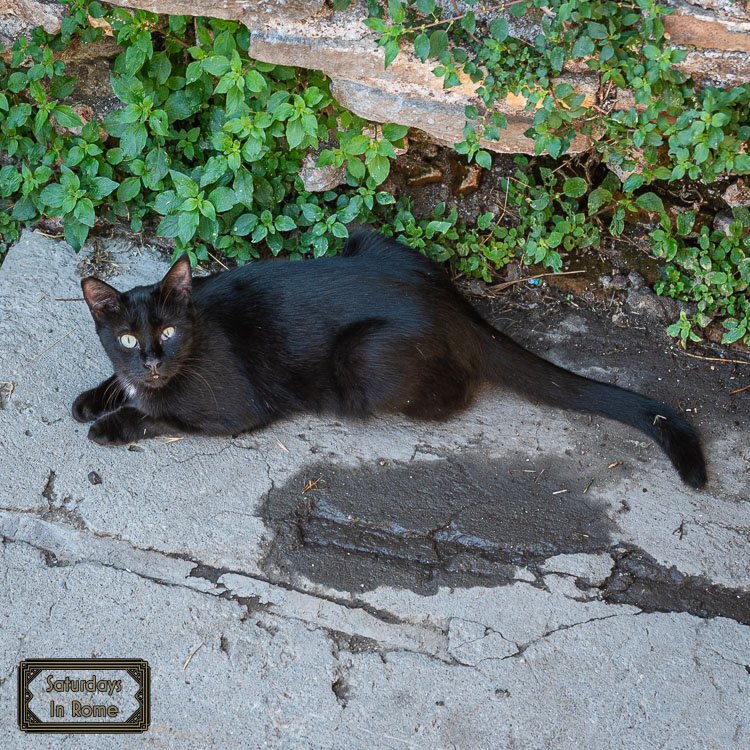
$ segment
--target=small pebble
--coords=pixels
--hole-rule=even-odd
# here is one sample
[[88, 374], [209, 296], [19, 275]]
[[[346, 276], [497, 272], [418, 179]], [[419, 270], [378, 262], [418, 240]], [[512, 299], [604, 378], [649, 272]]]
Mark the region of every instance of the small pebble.
[[95, 471], [91, 471], [88, 475], [88, 479], [91, 484], [96, 485], [102, 484], [102, 479], [100, 475]]
[[632, 288], [637, 290], [643, 288], [645, 281], [643, 276], [636, 271], [631, 271], [628, 275], [628, 280]]
[[628, 317], [623, 313], [619, 312], [612, 315], [612, 322], [617, 326], [621, 328], [625, 328], [629, 327], [629, 322]]
[[729, 211], [721, 211], [714, 216], [713, 227], [716, 231], [720, 231], [729, 236], [731, 236], [730, 227], [734, 220], [733, 214]]
[[626, 277], [620, 275], [612, 276], [611, 286], [615, 289], [622, 290], [626, 289], [628, 285], [628, 281]]

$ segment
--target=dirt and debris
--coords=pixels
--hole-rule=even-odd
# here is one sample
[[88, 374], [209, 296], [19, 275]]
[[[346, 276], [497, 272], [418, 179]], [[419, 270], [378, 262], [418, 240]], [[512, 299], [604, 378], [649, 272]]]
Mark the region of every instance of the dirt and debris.
[[80, 277], [95, 276], [100, 279], [106, 280], [116, 275], [118, 271], [118, 266], [112, 255], [105, 248], [105, 244], [100, 237], [95, 237], [92, 242], [93, 248], [90, 252], [82, 257], [76, 267], [76, 271]]

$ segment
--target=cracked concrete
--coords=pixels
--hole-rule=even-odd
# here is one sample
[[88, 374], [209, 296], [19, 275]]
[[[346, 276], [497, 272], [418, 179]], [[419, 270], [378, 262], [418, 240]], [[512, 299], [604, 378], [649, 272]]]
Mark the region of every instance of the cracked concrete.
[[[28, 232], [10, 252], [0, 272], [0, 677], [2, 747], [100, 748], [102, 740], [82, 735], [24, 735], [15, 726], [16, 668], [22, 658], [92, 656], [146, 658], [152, 669], [152, 727], [143, 735], [107, 737], [107, 747], [215, 748], [278, 747], [744, 748], [750, 746], [750, 532], [747, 397], [728, 395], [748, 374], [739, 367], [687, 359], [644, 325], [612, 330], [589, 313], [564, 306], [551, 312], [533, 296], [525, 307], [484, 310], [513, 335], [560, 364], [660, 396], [689, 410], [705, 437], [712, 475], [706, 492], [683, 488], [658, 450], [622, 426], [535, 408], [503, 393], [488, 394], [459, 419], [433, 426], [385, 417], [363, 424], [306, 416], [232, 439], [157, 440], [117, 450], [96, 446], [68, 413], [74, 396], [110, 373], [78, 289], [77, 258], [65, 245]], [[166, 267], [161, 255], [111, 242], [112, 284], [124, 288], [159, 278]]]

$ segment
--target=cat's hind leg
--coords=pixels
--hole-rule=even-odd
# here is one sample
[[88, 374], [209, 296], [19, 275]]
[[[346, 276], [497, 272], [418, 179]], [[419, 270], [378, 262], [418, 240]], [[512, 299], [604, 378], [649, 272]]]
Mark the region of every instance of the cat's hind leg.
[[444, 420], [465, 409], [471, 402], [479, 386], [480, 380], [476, 372], [449, 355], [435, 357], [428, 361], [421, 363], [417, 369], [412, 384], [412, 388], [406, 401], [400, 406], [399, 411], [413, 418], [429, 420]]
[[72, 415], [76, 421], [84, 423], [93, 421], [105, 414], [116, 410], [128, 400], [127, 392], [120, 383], [115, 374], [97, 386], [80, 394], [75, 400], [72, 407]]
[[444, 340], [415, 333], [383, 320], [372, 319], [350, 326], [338, 336], [333, 348], [331, 361], [334, 381], [341, 409], [346, 415], [365, 416], [377, 413], [400, 412], [420, 419], [444, 419], [467, 406], [478, 387], [479, 375], [476, 368], [464, 363], [450, 352]]

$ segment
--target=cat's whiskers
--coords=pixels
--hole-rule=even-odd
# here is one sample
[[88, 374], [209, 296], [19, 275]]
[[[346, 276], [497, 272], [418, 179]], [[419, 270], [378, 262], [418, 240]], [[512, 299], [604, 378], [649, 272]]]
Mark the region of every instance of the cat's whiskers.
[[113, 403], [119, 394], [123, 392], [124, 388], [116, 377], [107, 387], [104, 393], [103, 401], [107, 412], [112, 411], [112, 407]]

